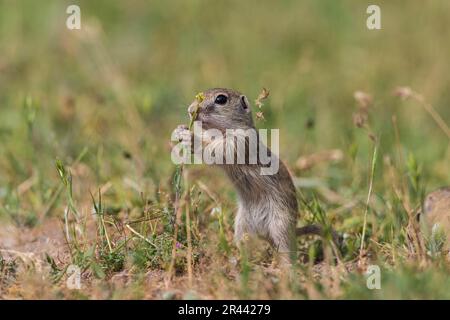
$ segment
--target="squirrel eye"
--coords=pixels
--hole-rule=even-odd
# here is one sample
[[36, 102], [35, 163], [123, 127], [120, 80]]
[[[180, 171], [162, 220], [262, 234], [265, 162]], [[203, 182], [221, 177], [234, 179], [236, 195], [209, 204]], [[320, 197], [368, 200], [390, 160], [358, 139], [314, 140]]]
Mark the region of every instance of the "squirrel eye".
[[219, 94], [215, 99], [215, 103], [221, 105], [223, 105], [227, 103], [227, 99], [228, 100], [226, 96], [222, 94]]

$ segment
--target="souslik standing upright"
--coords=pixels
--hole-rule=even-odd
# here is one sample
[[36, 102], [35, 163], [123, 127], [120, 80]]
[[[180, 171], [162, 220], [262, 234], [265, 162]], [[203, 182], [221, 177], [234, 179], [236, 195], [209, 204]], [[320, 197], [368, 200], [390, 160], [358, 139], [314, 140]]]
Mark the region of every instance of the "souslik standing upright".
[[[266, 239], [281, 253], [281, 257], [286, 261], [289, 257], [292, 262], [296, 257], [296, 235], [311, 234], [323, 234], [321, 226], [311, 225], [297, 229], [298, 207], [295, 188], [291, 177], [285, 165], [280, 161], [278, 172], [271, 175], [261, 175], [261, 170], [264, 166], [258, 157], [256, 165], [245, 161], [245, 164], [228, 164], [224, 161], [220, 166], [230, 179], [238, 193], [238, 208], [235, 220], [235, 240], [238, 244], [246, 233], [255, 234]], [[202, 101], [195, 100], [188, 109], [190, 116], [196, 115], [196, 120], [201, 122], [203, 129], [216, 129], [225, 134], [227, 129], [256, 130], [253, 121], [250, 105], [247, 98], [238, 92], [228, 89], [217, 88], [204, 91]], [[225, 148], [233, 148], [233, 153], [236, 152], [235, 143], [227, 143], [226, 136], [223, 140], [215, 139], [211, 141], [203, 141], [206, 145], [205, 149], [214, 150], [218, 144]], [[181, 125], [176, 128], [175, 135], [180, 140], [184, 137], [193, 138], [191, 133], [185, 125]], [[257, 148], [265, 148], [272, 160], [279, 161], [266, 146], [258, 141]], [[248, 157], [248, 148], [246, 148], [246, 160]]]

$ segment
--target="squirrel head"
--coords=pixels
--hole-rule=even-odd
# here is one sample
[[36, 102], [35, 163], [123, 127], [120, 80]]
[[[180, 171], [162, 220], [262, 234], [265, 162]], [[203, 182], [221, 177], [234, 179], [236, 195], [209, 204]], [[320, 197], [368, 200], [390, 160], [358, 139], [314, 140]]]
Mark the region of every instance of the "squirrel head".
[[193, 116], [196, 110], [197, 120], [202, 122], [202, 127], [205, 129], [217, 129], [223, 132], [227, 129], [247, 129], [254, 128], [250, 105], [246, 96], [234, 90], [221, 88], [213, 88], [202, 93], [202, 102], [197, 99], [189, 106], [188, 111], [191, 117]]

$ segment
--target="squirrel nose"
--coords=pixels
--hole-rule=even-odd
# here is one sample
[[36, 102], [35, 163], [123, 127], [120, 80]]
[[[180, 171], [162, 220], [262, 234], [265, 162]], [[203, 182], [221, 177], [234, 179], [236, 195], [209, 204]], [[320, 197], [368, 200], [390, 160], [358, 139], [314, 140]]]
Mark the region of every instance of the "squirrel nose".
[[189, 115], [193, 115], [191, 114], [193, 113], [195, 109], [194, 110], [196, 103], [194, 102], [188, 107], [188, 111]]
[[197, 104], [199, 103], [195, 101], [188, 107], [188, 112], [191, 118], [193, 116], [194, 110], [195, 112], [196, 108], [198, 108], [197, 112], [199, 112], [201, 110], [201, 106]]

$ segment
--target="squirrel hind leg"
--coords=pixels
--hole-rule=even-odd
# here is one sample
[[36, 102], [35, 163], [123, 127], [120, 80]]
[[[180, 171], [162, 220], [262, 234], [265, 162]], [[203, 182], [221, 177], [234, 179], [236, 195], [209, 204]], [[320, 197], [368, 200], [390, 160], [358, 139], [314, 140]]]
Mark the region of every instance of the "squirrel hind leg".
[[269, 230], [269, 241], [274, 248], [277, 252], [277, 255], [282, 263], [283, 264], [288, 264], [294, 261], [296, 261], [297, 257], [297, 244], [295, 232], [294, 227], [287, 232], [288, 233], [283, 233], [277, 232], [273, 230]]

